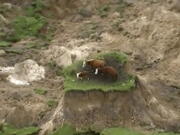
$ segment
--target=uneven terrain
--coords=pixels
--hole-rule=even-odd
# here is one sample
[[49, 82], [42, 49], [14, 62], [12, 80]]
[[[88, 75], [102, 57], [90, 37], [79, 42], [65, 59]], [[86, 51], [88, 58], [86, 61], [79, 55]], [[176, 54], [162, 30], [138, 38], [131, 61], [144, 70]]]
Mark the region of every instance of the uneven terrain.
[[[0, 67], [12, 66], [27, 59], [33, 59], [46, 68], [46, 78], [37, 82], [33, 82], [28, 86], [17, 86], [10, 83], [6, 80], [4, 76], [0, 76], [0, 120], [13, 124], [17, 127], [33, 126], [38, 126], [42, 129], [40, 133], [42, 135], [56, 128], [64, 123], [70, 123], [74, 125], [78, 128], [89, 127], [96, 130], [102, 129], [106, 127], [123, 126], [140, 130], [144, 132], [154, 130], [165, 131], [180, 132], [180, 40], [180, 9], [178, 0], [171, 1], [159, 0], [118, 0], [96, 0], [92, 1], [86, 0], [69, 1], [57, 0], [49, 1], [45, 1], [46, 8], [41, 10], [41, 14], [47, 18], [48, 25], [49, 29], [53, 27], [53, 33], [48, 39], [39, 39], [39, 35], [34, 37], [27, 37], [15, 42], [11, 42], [11, 46], [0, 47]], [[103, 92], [99, 91], [83, 92], [63, 92], [63, 77], [61, 73], [62, 69], [77, 60], [84, 59], [94, 54], [101, 52], [107, 52], [112, 51], [123, 52], [128, 55], [128, 62], [125, 68], [127, 72], [137, 77], [137, 87], [131, 92]], [[22, 15], [24, 8], [32, 1], [6, 1], [0, 0], [0, 6], [8, 2], [10, 6], [5, 5], [9, 10], [0, 12], [0, 33], [9, 31], [9, 24], [16, 16]], [[48, 28], [47, 27], [37, 32], [48, 34]], [[42, 94], [36, 91], [37, 88], [47, 92]], [[0, 37], [0, 41], [4, 39]]]

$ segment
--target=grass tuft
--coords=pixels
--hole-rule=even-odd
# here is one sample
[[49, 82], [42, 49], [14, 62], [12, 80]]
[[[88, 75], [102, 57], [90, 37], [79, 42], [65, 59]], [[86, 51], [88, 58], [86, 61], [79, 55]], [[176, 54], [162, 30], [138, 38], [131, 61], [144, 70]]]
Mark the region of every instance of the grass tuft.
[[0, 135], [31, 135], [38, 134], [39, 130], [39, 128], [37, 127], [28, 127], [17, 129], [19, 128], [13, 128], [15, 127], [5, 124], [7, 125], [3, 125], [1, 132], [0, 130]]
[[11, 43], [4, 41], [0, 41], [0, 47], [7, 47], [11, 45]]
[[37, 94], [41, 95], [45, 95], [47, 92], [48, 91], [41, 88], [37, 88], [33, 90], [35, 91], [34, 92]]
[[66, 124], [65, 124], [60, 128], [59, 128], [53, 133], [50, 135], [75, 135], [76, 131], [74, 128]]
[[39, 31], [41, 30], [46, 23], [46, 22], [43, 18], [39, 18], [23, 16], [20, 16], [16, 18], [12, 23], [13, 30], [14, 32], [10, 33], [12, 34], [7, 37], [8, 42], [9, 41], [19, 41], [19, 40], [27, 37], [38, 36]]
[[108, 12], [110, 9], [109, 5], [105, 5], [101, 6], [98, 10], [97, 8], [98, 14], [101, 18], [104, 18], [108, 16]]
[[130, 129], [122, 128], [106, 128], [108, 129], [104, 129], [101, 133], [100, 135], [144, 135], [141, 133], [137, 132]]
[[54, 100], [51, 99], [50, 101], [49, 99], [47, 103], [49, 107], [56, 107], [58, 104], [58, 102]]
[[104, 59], [108, 61], [109, 59], [113, 60], [117, 63], [124, 64], [128, 61], [128, 58], [126, 54], [117, 52], [112, 52], [108, 53], [102, 53], [96, 56], [95, 57], [95, 58], [100, 59]]

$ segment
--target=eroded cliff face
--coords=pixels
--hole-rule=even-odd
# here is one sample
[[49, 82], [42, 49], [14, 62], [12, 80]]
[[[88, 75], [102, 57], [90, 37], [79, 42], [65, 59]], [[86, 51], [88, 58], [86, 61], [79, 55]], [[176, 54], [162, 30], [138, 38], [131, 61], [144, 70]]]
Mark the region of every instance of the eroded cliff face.
[[[77, 34], [83, 33], [83, 30], [87, 31], [90, 29], [80, 29], [84, 26], [88, 26], [87, 20], [81, 21], [72, 19], [72, 23], [77, 23], [72, 29], [71, 22], [66, 24], [64, 22], [63, 26], [72, 30], [66, 30], [65, 46], [68, 47], [70, 36], [73, 46], [82, 46], [85, 44], [95, 42], [98, 44], [96, 49], [102, 51], [107, 51], [111, 50], [122, 51], [129, 55], [129, 63], [127, 67], [128, 72], [132, 73], [138, 77], [137, 89], [132, 92], [124, 93], [111, 92], [107, 93], [98, 91], [84, 92], [74, 92], [66, 93], [63, 100], [63, 117], [65, 122], [71, 123], [80, 128], [84, 126], [90, 126], [100, 128], [120, 125], [133, 127], [140, 126], [144, 129], [152, 129], [159, 128], [170, 131], [178, 131], [180, 124], [180, 100], [179, 95], [180, 91], [179, 84], [179, 68], [180, 26], [180, 14], [175, 8], [179, 7], [169, 8], [178, 1], [169, 2], [160, 0], [158, 1], [131, 1], [132, 6], [127, 6], [122, 18], [118, 13], [111, 10], [111, 13], [107, 15], [107, 18], [100, 18], [95, 15], [89, 18], [88, 21], [97, 27], [97, 29], [99, 40], [90, 39], [86, 38], [82, 40], [77, 40]], [[64, 44], [64, 42], [57, 36], [52, 45]], [[81, 41], [81, 45], [77, 42], [72, 41]], [[63, 37], [60, 32], [59, 36]], [[115, 5], [111, 6], [115, 8]]]
[[[53, 118], [49, 124], [48, 122], [46, 126], [47, 128], [43, 131], [48, 131], [49, 126], [55, 128], [60, 125], [64, 123], [68, 123], [73, 125], [79, 129], [84, 129], [101, 130], [105, 128], [112, 127], [122, 126], [129, 127], [140, 127], [144, 130], [153, 129], [161, 129], [165, 131], [170, 131], [179, 132], [180, 126], [179, 121], [180, 123], [180, 117], [179, 119], [180, 114], [177, 108], [173, 108], [172, 103], [165, 102], [163, 96], [159, 95], [158, 89], [162, 89], [163, 88], [166, 92], [165, 96], [170, 88], [170, 87], [159, 82], [162, 85], [157, 85], [157, 82], [153, 82], [141, 76], [138, 76], [137, 84], [137, 88], [133, 91], [127, 92], [106, 92], [94, 90], [84, 92], [82, 91], [74, 91], [66, 92], [62, 98], [60, 106], [56, 108], [55, 115], [53, 115]], [[178, 105], [178, 103], [174, 103], [174, 105]]]
[[149, 85], [145, 79], [140, 77], [137, 89], [132, 92], [103, 92], [99, 91], [79, 92], [67, 92], [64, 97], [64, 105], [63, 109], [64, 117], [64, 122], [72, 124], [79, 128], [83, 128], [88, 127], [97, 129], [101, 129], [109, 127], [124, 126], [128, 126], [128, 127], [141, 125], [144, 128], [161, 128], [168, 131], [172, 130], [177, 132], [179, 129], [179, 112], [169, 106], [157, 97], [151, 91], [157, 88]]

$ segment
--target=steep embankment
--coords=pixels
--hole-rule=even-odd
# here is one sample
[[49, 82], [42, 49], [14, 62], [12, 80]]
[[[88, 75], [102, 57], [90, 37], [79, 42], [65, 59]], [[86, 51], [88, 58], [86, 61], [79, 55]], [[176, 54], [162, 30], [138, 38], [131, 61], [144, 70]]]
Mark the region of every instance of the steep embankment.
[[[74, 92], [66, 93], [64, 97], [63, 111], [64, 115], [64, 120], [70, 123], [72, 123], [80, 127], [84, 125], [94, 125], [101, 127], [121, 125], [134, 126], [141, 126], [147, 129], [152, 128], [160, 128], [171, 131], [178, 131], [179, 129], [180, 116], [179, 111], [179, 82], [178, 75], [179, 71], [176, 70], [179, 65], [178, 62], [179, 56], [178, 58], [180, 27], [179, 29], [180, 16], [176, 9], [169, 10], [169, 5], [164, 1], [151, 2], [135, 1], [131, 1], [122, 14], [113, 10], [119, 6], [111, 4], [107, 7], [111, 9], [100, 10], [101, 16], [103, 11], [106, 17], [100, 18], [95, 15], [87, 19], [76, 17], [78, 18], [71, 18], [73, 22], [65, 21], [61, 24], [66, 32], [66, 37], [62, 36], [65, 39], [62, 44], [62, 39], [57, 36], [53, 43], [54, 45], [63, 44], [68, 48], [72, 48], [72, 46], [80, 46], [97, 43], [95, 50], [101, 51], [114, 50], [120, 50], [129, 55], [130, 62], [127, 70], [139, 77], [137, 89], [133, 92], [127, 93], [117, 93], [113, 92], [107, 93], [95, 91], [93, 92]], [[68, 43], [72, 43], [70, 47]], [[75, 24], [72, 29], [72, 24]]]

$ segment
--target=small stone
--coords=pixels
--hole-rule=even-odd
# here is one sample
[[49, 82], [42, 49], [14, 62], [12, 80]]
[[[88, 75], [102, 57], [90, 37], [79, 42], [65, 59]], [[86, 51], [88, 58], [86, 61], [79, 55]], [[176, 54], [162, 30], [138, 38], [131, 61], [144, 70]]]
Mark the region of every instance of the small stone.
[[6, 53], [4, 50], [0, 50], [0, 56], [4, 56]]
[[180, 0], [173, 0], [171, 4], [170, 5], [170, 10], [177, 11], [175, 12], [180, 12]]
[[9, 22], [1, 13], [0, 16], [0, 21], [1, 21], [6, 24], [10, 23]]
[[84, 17], [91, 17], [93, 14], [90, 10], [86, 9], [81, 9], [79, 12], [79, 14], [83, 16]]
[[113, 18], [117, 18], [120, 17], [120, 13], [118, 12], [114, 12], [111, 17]]
[[11, 8], [12, 10], [13, 5], [10, 3], [4, 3], [2, 4], [3, 8], [10, 10]]

